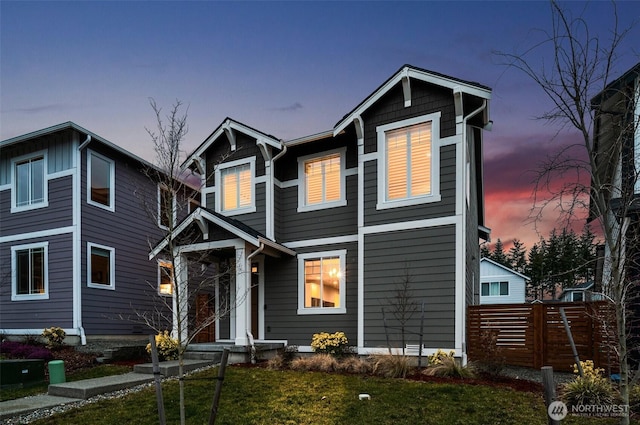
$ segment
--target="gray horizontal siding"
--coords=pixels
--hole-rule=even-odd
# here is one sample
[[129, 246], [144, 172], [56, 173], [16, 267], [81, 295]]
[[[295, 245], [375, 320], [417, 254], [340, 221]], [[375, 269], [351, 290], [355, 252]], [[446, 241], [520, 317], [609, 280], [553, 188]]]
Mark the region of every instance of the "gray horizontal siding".
[[54, 179], [48, 181], [48, 205], [47, 207], [13, 213], [11, 213], [11, 190], [0, 191], [0, 215], [2, 218], [2, 223], [0, 227], [0, 235], [4, 236], [15, 235], [23, 233], [34, 232], [68, 226], [72, 226], [72, 201], [73, 197], [72, 182], [72, 176], [65, 176], [65, 177]]
[[265, 261], [265, 339], [286, 339], [290, 344], [310, 346], [313, 333], [344, 331], [351, 345], [357, 344], [357, 249], [355, 244], [343, 244], [296, 250], [299, 254], [311, 252], [340, 249], [347, 249], [345, 274], [346, 282], [346, 314], [298, 315], [298, 260], [294, 258], [286, 258], [276, 259], [267, 257]]
[[[413, 334], [407, 333], [407, 343], [418, 343], [417, 333], [420, 327], [420, 304], [425, 302], [424, 344], [429, 347], [453, 347], [455, 340], [455, 226], [443, 226], [441, 227], [366, 235], [364, 243], [364, 322], [365, 326], [364, 345], [368, 347], [386, 347], [386, 339], [382, 311], [384, 307], [388, 326], [398, 328], [399, 322], [393, 318], [393, 304], [399, 286], [408, 274], [410, 282], [410, 292], [418, 309], [406, 326]], [[401, 337], [398, 329], [389, 330], [390, 344], [395, 347], [401, 347]]]
[[[24, 240], [13, 243], [7, 243], [0, 245], [0, 305], [0, 329], [43, 329], [47, 327], [56, 326], [67, 328], [73, 327], [73, 267], [72, 234], [67, 234], [44, 238]], [[12, 284], [11, 279], [11, 246], [33, 243], [38, 243], [48, 241], [48, 277], [49, 299], [45, 300], [11, 301]]]
[[378, 169], [377, 160], [365, 162], [364, 171], [365, 175], [364, 182], [364, 196], [365, 226], [398, 222], [450, 216], [455, 214], [456, 176], [456, 167], [455, 146], [447, 146], [440, 149], [440, 187], [441, 201], [416, 205], [377, 210], [378, 194], [377, 177]]
[[276, 207], [276, 211], [280, 220], [278, 221], [280, 242], [287, 242], [357, 234], [357, 175], [346, 177], [346, 193], [347, 205], [339, 207], [303, 212], [297, 212], [298, 204], [298, 186], [278, 190], [279, 191]]
[[[81, 249], [83, 322], [87, 335], [106, 335], [142, 333], [150, 332], [135, 319], [123, 320], [119, 316], [134, 318], [136, 313], [152, 311], [156, 307], [164, 310], [163, 297], [157, 296], [157, 260], [148, 260], [149, 246], [159, 240], [163, 233], [158, 227], [155, 218], [146, 212], [146, 208], [157, 208], [157, 198], [140, 199], [140, 193], [155, 194], [157, 185], [144, 176], [137, 164], [129, 162], [114, 152], [92, 147], [104, 155], [116, 161], [115, 213], [86, 203], [86, 150], [83, 154], [82, 191], [82, 241]], [[116, 258], [115, 291], [87, 287], [87, 242], [99, 244], [114, 248]], [[145, 207], [145, 202], [153, 204]]]

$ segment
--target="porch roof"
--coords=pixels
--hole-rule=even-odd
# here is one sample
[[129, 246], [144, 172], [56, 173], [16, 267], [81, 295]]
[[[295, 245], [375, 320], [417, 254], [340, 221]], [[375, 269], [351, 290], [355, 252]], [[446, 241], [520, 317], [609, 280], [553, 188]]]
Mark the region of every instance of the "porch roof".
[[190, 225], [195, 224], [199, 227], [206, 239], [209, 223], [219, 227], [233, 234], [239, 238], [257, 247], [264, 246], [264, 253], [273, 256], [278, 256], [281, 254], [295, 256], [296, 252], [275, 241], [270, 239], [260, 232], [245, 224], [238, 220], [230, 218], [212, 210], [201, 207], [199, 207], [178, 224], [172, 235], [168, 235], [159, 242], [151, 251], [149, 255], [149, 259], [156, 257], [168, 244], [170, 237], [174, 239], [187, 230]]

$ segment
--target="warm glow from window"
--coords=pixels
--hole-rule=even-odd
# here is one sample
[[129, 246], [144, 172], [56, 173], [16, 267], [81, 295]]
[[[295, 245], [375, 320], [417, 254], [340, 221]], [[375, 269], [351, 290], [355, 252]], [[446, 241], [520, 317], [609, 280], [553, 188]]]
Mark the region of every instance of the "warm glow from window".
[[305, 162], [304, 166], [305, 178], [305, 201], [306, 205], [310, 205], [340, 200], [341, 196], [340, 154], [338, 153], [326, 157], [314, 159]]
[[171, 262], [161, 261], [159, 263], [159, 286], [158, 290], [161, 295], [171, 295], [173, 292], [173, 268]]
[[411, 198], [431, 194], [431, 121], [420, 124], [386, 132], [386, 163], [387, 173], [386, 200], [395, 200]]
[[336, 308], [340, 307], [340, 284], [342, 277], [342, 273], [340, 267], [340, 257], [328, 257], [326, 258], [310, 259], [304, 261], [304, 277], [305, 281], [304, 308]]
[[222, 178], [222, 211], [228, 211], [251, 206], [252, 202], [251, 195], [251, 171], [249, 163], [241, 166], [232, 167], [222, 170], [221, 174]]

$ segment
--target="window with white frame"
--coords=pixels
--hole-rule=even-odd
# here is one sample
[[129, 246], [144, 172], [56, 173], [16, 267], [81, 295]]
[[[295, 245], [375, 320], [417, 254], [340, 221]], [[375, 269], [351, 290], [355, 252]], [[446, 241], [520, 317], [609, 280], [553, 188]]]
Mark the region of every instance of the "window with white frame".
[[163, 260], [158, 261], [158, 293], [161, 295], [166, 295], [168, 296], [173, 294], [173, 267], [171, 262]]
[[11, 248], [12, 262], [12, 301], [43, 299], [48, 299], [48, 242], [15, 246]]
[[509, 296], [509, 283], [505, 281], [501, 282], [482, 282], [481, 287], [481, 296]]
[[175, 193], [171, 191], [166, 187], [159, 185], [158, 188], [158, 225], [162, 228], [167, 229], [176, 225], [176, 208], [177, 207]]
[[92, 151], [88, 151], [88, 188], [87, 199], [90, 204], [113, 211], [115, 207], [115, 165], [114, 161]]
[[299, 299], [298, 314], [326, 314], [345, 313], [345, 264], [346, 250], [337, 250], [318, 253], [298, 255], [299, 281]]
[[298, 211], [312, 210], [337, 206], [346, 205], [345, 192], [344, 149], [326, 153], [319, 155], [306, 156], [298, 159], [299, 169], [299, 174], [303, 180], [299, 186], [299, 206]]
[[19, 158], [12, 161], [13, 165], [13, 172], [12, 211], [17, 211], [43, 207], [47, 206], [48, 198], [46, 176], [46, 157], [44, 153], [39, 153], [33, 156], [25, 158]]
[[378, 183], [378, 208], [388, 208], [407, 205], [412, 205], [440, 200], [439, 189], [439, 147], [437, 143], [439, 131], [439, 121], [440, 113], [405, 120], [377, 127], [379, 164]]
[[240, 160], [225, 164], [218, 171], [220, 177], [215, 180], [219, 182], [219, 195], [217, 204], [217, 208], [219, 212], [243, 213], [255, 211], [254, 190], [254, 186], [253, 181], [255, 158], [251, 158], [249, 162]]
[[88, 286], [93, 288], [108, 289], [115, 289], [115, 249], [110, 247], [91, 243], [88, 243], [87, 268], [87, 276]]

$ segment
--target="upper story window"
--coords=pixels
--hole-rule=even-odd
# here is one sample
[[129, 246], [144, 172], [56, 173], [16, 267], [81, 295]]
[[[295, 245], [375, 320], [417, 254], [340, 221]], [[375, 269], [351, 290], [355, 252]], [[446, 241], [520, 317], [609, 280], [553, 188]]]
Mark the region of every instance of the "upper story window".
[[173, 295], [173, 267], [170, 261], [159, 260], [158, 265], [158, 293], [161, 295]]
[[299, 203], [298, 212], [338, 206], [346, 205], [345, 192], [345, 187], [344, 156], [345, 148], [340, 150], [322, 154], [322, 156], [315, 155], [302, 157], [298, 159], [299, 175], [305, 180], [299, 184]]
[[44, 207], [48, 205], [48, 193], [46, 185], [46, 157], [44, 153], [39, 153], [33, 156], [18, 158], [12, 161], [13, 167], [12, 212]]
[[175, 194], [166, 187], [160, 185], [158, 188], [158, 225], [162, 228], [167, 229], [176, 225], [176, 221], [177, 209], [176, 198]]
[[481, 285], [481, 296], [509, 296], [509, 283], [505, 281], [502, 282], [483, 282]]
[[42, 299], [48, 299], [48, 242], [16, 246], [11, 248], [12, 262], [12, 301]]
[[439, 147], [437, 143], [439, 131], [439, 121], [440, 113], [436, 113], [425, 116], [406, 120], [377, 127], [378, 139], [379, 170], [378, 175], [378, 209], [388, 208], [432, 202], [440, 200], [439, 189]]
[[345, 264], [346, 250], [339, 250], [308, 254], [302, 254], [298, 256], [299, 279], [299, 299], [298, 314], [326, 314], [345, 313]]
[[87, 273], [88, 277], [88, 287], [106, 289], [115, 289], [115, 249], [113, 248], [92, 243], [88, 243]]
[[88, 151], [88, 190], [87, 199], [90, 204], [113, 211], [115, 210], [115, 165], [114, 161], [92, 151]]
[[251, 212], [255, 212], [255, 202], [254, 183], [253, 179], [255, 166], [255, 158], [251, 158], [246, 160], [240, 160], [222, 164], [216, 172], [216, 180], [219, 186], [217, 190], [218, 195], [216, 205], [216, 210], [225, 213], [238, 214]]

